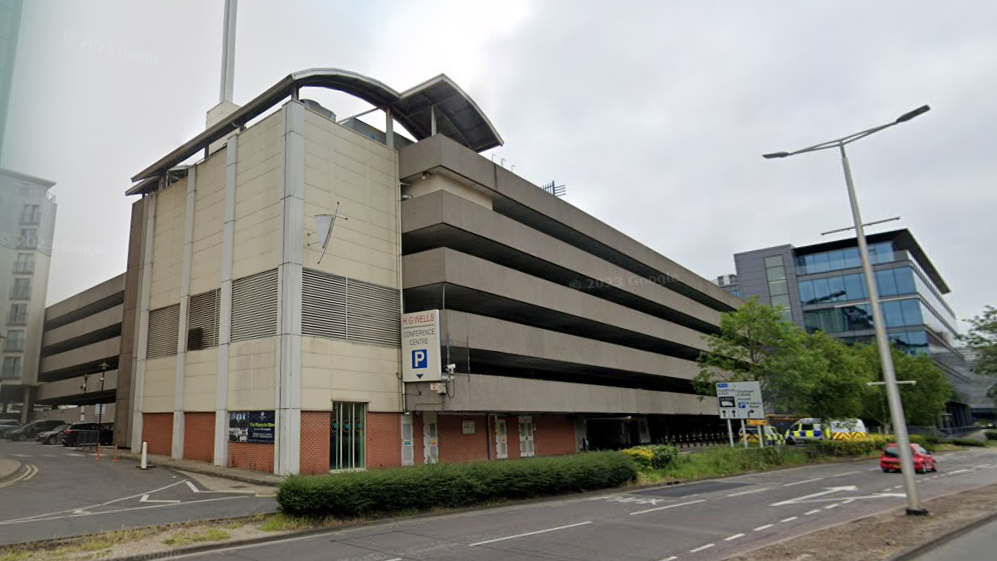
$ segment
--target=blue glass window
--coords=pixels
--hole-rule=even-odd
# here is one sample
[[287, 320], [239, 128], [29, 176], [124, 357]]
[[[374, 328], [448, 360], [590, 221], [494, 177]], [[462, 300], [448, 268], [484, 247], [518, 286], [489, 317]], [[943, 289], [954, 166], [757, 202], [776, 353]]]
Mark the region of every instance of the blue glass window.
[[844, 283], [848, 301], [849, 300], [854, 300], [863, 299], [867, 297], [865, 285], [863, 281], [863, 276], [859, 274], [853, 274], [844, 276]]
[[827, 279], [813, 279], [814, 295], [816, 303], [826, 302], [828, 300], [829, 290]]
[[827, 253], [820, 253], [810, 256], [813, 260], [810, 272], [825, 272], [830, 270], [830, 261]]
[[800, 297], [801, 301], [804, 305], [811, 303], [815, 299], [814, 293], [814, 289], [812, 281], [801, 281], [799, 284]]
[[898, 295], [897, 288], [892, 268], [875, 272], [877, 287], [881, 296], [887, 297]]
[[848, 249], [843, 250], [844, 260], [844, 268], [860, 267], [861, 263], [860, 254], [857, 247], [847, 248]]
[[898, 294], [912, 294], [917, 292], [912, 270], [909, 266], [893, 269], [894, 275], [896, 282]]
[[900, 327], [905, 325], [902, 309], [899, 301], [882, 302], [882, 310], [885, 317], [885, 322], [887, 327]]
[[847, 300], [844, 278], [840, 276], [835, 277], [831, 277], [827, 279], [828, 283], [830, 301], [834, 302]]
[[845, 267], [844, 254], [845, 253], [841, 250], [834, 251], [828, 252], [829, 262], [830, 266], [830, 270], [839, 270]]
[[923, 323], [923, 320], [921, 312], [921, 305], [919, 300], [913, 299], [899, 301], [901, 308], [904, 321], [904, 325], [918, 325]]

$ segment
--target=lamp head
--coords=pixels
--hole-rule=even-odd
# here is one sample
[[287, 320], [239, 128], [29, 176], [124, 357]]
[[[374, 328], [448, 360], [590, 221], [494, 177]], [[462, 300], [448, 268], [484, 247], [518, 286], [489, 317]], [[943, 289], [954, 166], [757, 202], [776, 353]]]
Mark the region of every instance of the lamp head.
[[929, 105], [924, 105], [914, 110], [904, 114], [897, 118], [895, 122], [899, 124], [910, 120], [931, 110]]
[[763, 158], [767, 159], [771, 159], [788, 157], [790, 154], [787, 152], [775, 152], [773, 153], [763, 154]]

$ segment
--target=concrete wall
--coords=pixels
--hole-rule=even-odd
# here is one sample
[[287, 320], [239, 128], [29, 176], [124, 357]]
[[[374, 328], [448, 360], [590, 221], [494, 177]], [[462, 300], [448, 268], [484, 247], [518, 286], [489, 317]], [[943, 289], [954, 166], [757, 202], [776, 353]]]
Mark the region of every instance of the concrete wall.
[[716, 400], [693, 395], [649, 391], [645, 390], [538, 380], [512, 379], [499, 376], [472, 374], [457, 374], [453, 386], [453, 397], [444, 397], [428, 387], [429, 383], [409, 384], [406, 398], [408, 407], [413, 411], [498, 412], [541, 412], [631, 414], [673, 414], [718, 415]]

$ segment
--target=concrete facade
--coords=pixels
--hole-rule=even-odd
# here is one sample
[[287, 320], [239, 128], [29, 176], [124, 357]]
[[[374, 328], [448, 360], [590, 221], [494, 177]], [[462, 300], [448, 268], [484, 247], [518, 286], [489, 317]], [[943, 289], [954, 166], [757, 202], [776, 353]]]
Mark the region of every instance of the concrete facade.
[[[479, 155], [472, 146], [484, 149], [502, 142], [476, 107], [443, 76], [398, 95], [342, 71], [306, 71], [289, 77], [322, 75], [328, 88], [349, 79], [349, 92], [364, 99], [375, 98], [418, 139], [414, 144], [347, 119], [341, 124], [320, 105], [299, 103], [295, 85], [278, 110], [234, 131], [221, 122], [138, 176], [130, 193], [144, 195], [133, 207], [128, 265], [123, 284], [116, 422], [130, 416], [130, 447], [146, 442], [154, 453], [282, 474], [572, 453], [589, 445], [620, 446], [713, 427], [716, 415], [714, 404], [695, 395], [691, 383], [705, 335], [716, 332], [721, 312], [735, 309], [740, 301], [710, 282]], [[458, 368], [447, 384], [402, 383], [400, 313], [441, 309], [442, 354]], [[262, 114], [264, 104], [279, 105], [276, 93], [233, 110], [231, 122]], [[175, 165], [199, 149], [206, 155], [194, 164]], [[599, 431], [616, 435], [608, 442], [589, 441]], [[589, 435], [589, 421], [604, 428]], [[322, 229], [335, 216], [331, 235]]]

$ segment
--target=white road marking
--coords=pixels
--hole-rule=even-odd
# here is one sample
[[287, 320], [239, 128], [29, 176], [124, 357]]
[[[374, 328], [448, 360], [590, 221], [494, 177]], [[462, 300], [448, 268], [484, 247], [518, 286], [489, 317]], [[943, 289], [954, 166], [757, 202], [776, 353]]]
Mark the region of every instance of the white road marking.
[[[168, 507], [182, 506], [199, 503], [248, 498], [244, 496], [235, 496], [231, 497], [223, 497], [184, 502], [179, 504], [159, 504], [104, 511], [92, 512], [81, 509], [65, 512], [77, 512], [89, 516], [111, 514], [140, 510]], [[64, 514], [56, 515], [41, 515], [28, 519], [24, 519], [0, 521], [0, 526], [26, 523], [44, 521], [55, 520], [77, 516], [76, 514]], [[48, 516], [46, 519], [40, 516]]]
[[803, 514], [807, 516], [819, 513], [820, 511], [820, 509], [814, 509]]
[[46, 520], [59, 518], [61, 514], [70, 513], [76, 513], [80, 511], [85, 511], [88, 509], [106, 506], [119, 502], [140, 497], [146, 494], [151, 494], [185, 483], [185, 479], [157, 489], [151, 490], [150, 491], [116, 499], [102, 503], [79, 508], [71, 509], [16, 519], [8, 520], [0, 522], [0, 525], [4, 524], [17, 523], [39, 519], [44, 519]]
[[842, 477], [859, 473], [859, 471], [851, 471], [843, 473], [842, 473], [831, 476], [833, 478], [835, 478]]
[[780, 519], [780, 523], [786, 523], [797, 519], [799, 517], [794, 516], [781, 520]]
[[584, 522], [551, 528], [499, 538], [469, 544], [469, 547], [473, 547], [524, 537], [535, 535], [582, 526], [584, 525], [591, 524], [591, 521], [586, 521]]
[[839, 506], [839, 504], [832, 504], [825, 507], [823, 507], [827, 510], [829, 510], [835, 508]]
[[670, 557], [660, 560], [662, 561], [675, 561], [677, 558], [677, 556], [670, 556]]
[[42, 454], [42, 457], [51, 458], [55, 458], [58, 456], [54, 454]]
[[819, 478], [815, 478], [807, 480], [801, 481], [785, 484], [782, 486], [786, 487], [798, 485], [812, 482], [819, 481], [823, 479], [825, 479], [821, 477], [817, 477]]
[[683, 503], [672, 504], [666, 506], [649, 509], [630, 513], [631, 516], [643, 514], [663, 510], [694, 504], [701, 503], [707, 501], [704, 499], [700, 499], [698, 500], [690, 501]]
[[153, 500], [149, 498], [149, 494], [143, 494], [139, 501], [141, 503], [169, 503], [174, 504], [182, 501], [176, 500]]
[[76, 453], [66, 453], [63, 455], [70, 457], [85, 457], [85, 455], [84, 454]]
[[398, 557], [399, 558], [395, 558], [387, 560], [385, 561], [403, 561], [402, 558]]
[[791, 504], [796, 504], [810, 501], [810, 500], [827, 495], [843, 491], [853, 492], [859, 490], [855, 485], [850, 486], [826, 488], [824, 491], [793, 499], [774, 503], [769, 506], [779, 506]]
[[20, 475], [12, 479], [2, 483], [0, 483], [0, 488], [3, 488], [14, 485], [14, 484], [31, 479], [39, 470], [33, 465], [29, 464], [25, 466], [25, 471]]
[[888, 492], [892, 490], [892, 487], [888, 487], [882, 491], [885, 493]]
[[747, 491], [744, 491], [726, 495], [726, 497], [734, 497], [751, 494], [766, 491], [771, 488], [758, 488], [760, 489], [755, 489]]
[[870, 468], [865, 471], [876, 471], [880, 469], [881, 468], [875, 467], [874, 468]]
[[193, 482], [187, 480], [186, 482], [187, 486], [191, 489], [191, 491], [197, 494], [241, 494], [254, 495], [257, 493], [255, 491], [243, 490], [233, 490], [221, 491], [203, 490], [199, 489], [195, 486]]
[[690, 553], [697, 553], [704, 550], [714, 547], [715, 545], [714, 543], [710, 543], [691, 550], [690, 549]]
[[768, 524], [758, 527], [754, 528], [753, 531], [757, 532], [771, 528], [775, 525], [773, 524]]
[[725, 539], [724, 541], [732, 541], [744, 536], [746, 534], [742, 533], [739, 533], [726, 538]]
[[11, 456], [21, 458], [29, 458], [33, 457], [31, 455], [21, 454], [10, 454]]
[[962, 469], [954, 471], [948, 473], [948, 475], [953, 475], [970, 472], [972, 470], [966, 469]]

